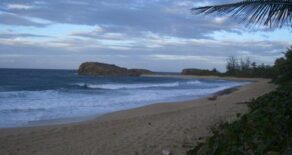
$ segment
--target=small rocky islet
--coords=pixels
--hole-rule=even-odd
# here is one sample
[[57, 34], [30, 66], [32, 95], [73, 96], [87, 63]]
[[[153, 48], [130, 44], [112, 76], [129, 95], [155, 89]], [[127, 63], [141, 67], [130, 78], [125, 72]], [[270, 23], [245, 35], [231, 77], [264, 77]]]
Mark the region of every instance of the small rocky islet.
[[91, 75], [96, 76], [100, 75], [115, 76], [140, 76], [143, 74], [153, 74], [155, 73], [151, 71], [146, 69], [129, 69], [112, 64], [109, 64], [97, 62], [84, 62], [86, 63], [82, 63], [79, 67], [78, 72], [79, 75]]

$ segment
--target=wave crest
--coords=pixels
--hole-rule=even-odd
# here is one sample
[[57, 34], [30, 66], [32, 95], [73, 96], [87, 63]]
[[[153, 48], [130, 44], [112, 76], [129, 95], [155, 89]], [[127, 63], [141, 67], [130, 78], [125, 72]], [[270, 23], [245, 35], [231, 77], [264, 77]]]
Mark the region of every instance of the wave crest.
[[113, 90], [118, 89], [135, 89], [148, 88], [165, 87], [176, 87], [180, 85], [180, 83], [178, 82], [175, 82], [171, 83], [159, 83], [161, 84], [155, 83], [150, 83], [132, 84], [95, 84], [79, 83], [75, 84], [75, 85], [82, 87], [94, 89], [109, 89]]

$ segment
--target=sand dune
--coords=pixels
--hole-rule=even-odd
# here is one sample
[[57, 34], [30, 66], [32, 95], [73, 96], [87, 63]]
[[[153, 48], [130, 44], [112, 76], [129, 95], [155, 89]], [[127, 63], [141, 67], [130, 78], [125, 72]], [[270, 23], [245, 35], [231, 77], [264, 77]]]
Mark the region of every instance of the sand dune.
[[247, 108], [245, 104], [238, 104], [264, 94], [274, 89], [275, 85], [268, 83], [270, 80], [262, 79], [257, 79], [253, 83], [246, 85], [231, 93], [222, 93], [214, 99], [210, 99], [206, 98], [192, 101], [171, 103], [160, 103], [130, 110], [122, 111], [108, 114], [90, 121], [61, 125], [56, 125], [10, 129], [0, 129], [0, 154], [18, 154], [22, 155], [27, 154], [52, 154], [56, 155], [73, 154], [79, 155], [82, 154], [115, 155], [161, 155], [163, 150], [170, 150], [175, 155], [183, 154], [199, 141], [203, 139], [210, 134], [209, 131], [210, 127], [221, 121], [231, 121], [236, 119], [236, 114], [246, 112]]

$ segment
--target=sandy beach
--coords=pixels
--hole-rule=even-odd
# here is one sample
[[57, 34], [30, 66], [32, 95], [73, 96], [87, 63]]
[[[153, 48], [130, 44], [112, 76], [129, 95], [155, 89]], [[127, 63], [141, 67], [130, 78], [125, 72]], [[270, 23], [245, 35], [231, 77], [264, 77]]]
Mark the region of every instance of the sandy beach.
[[[232, 80], [251, 80], [255, 82], [227, 92], [215, 93], [216, 97], [212, 96], [201, 99], [191, 101], [168, 103], [159, 103], [134, 109], [110, 113], [92, 120], [76, 123], [57, 125], [51, 125], [35, 127], [27, 127], [7, 129], [0, 129], [0, 155], [17, 154], [21, 155], [30, 154], [50, 154], [59, 155], [74, 154], [78, 155], [82, 154], [115, 155], [161, 155], [163, 150], [169, 150], [175, 155], [179, 155], [183, 154], [198, 142], [201, 141], [210, 134], [210, 128], [216, 124], [225, 121], [231, 121], [237, 118], [236, 114], [248, 112], [247, 105], [242, 103], [271, 91], [277, 87], [270, 83], [268, 79], [252, 79], [222, 78]], [[219, 77], [210, 77], [214, 79]], [[190, 76], [186, 78], [194, 78]]]

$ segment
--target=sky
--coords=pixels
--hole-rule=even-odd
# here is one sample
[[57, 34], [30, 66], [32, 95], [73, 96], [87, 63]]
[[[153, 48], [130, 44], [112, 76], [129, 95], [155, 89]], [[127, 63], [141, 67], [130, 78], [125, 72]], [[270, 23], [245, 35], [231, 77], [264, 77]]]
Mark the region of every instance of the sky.
[[143, 68], [158, 71], [178, 72], [185, 68], [198, 68], [209, 69], [216, 68], [221, 71], [225, 71], [225, 62], [228, 57], [233, 56], [244, 58], [248, 57], [259, 64], [263, 63], [271, 65], [277, 57], [281, 57], [288, 47], [292, 45], [291, 28], [274, 29], [260, 28], [255, 29], [247, 28], [245, 24], [240, 24], [224, 16], [211, 15], [207, 16], [193, 14], [190, 10], [193, 7], [234, 2], [238, 2], [234, 0], [144, 0], [25, 0], [0, 0], [0, 68], [32, 68], [55, 69], [77, 69], [82, 62], [93, 61], [108, 63], [130, 68]]

